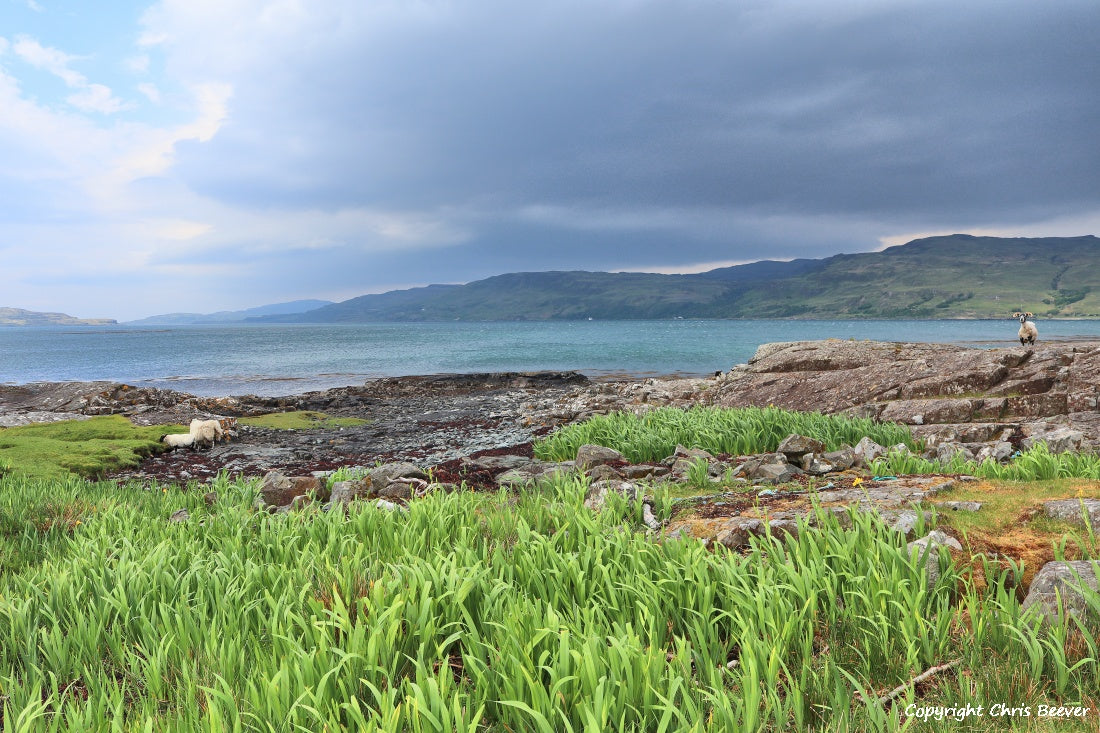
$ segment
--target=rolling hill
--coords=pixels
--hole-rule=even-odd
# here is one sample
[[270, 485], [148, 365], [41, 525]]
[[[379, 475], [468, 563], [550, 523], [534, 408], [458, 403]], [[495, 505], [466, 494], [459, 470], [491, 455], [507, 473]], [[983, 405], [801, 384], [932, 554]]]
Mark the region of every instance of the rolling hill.
[[350, 322], [395, 321], [697, 318], [967, 318], [1004, 317], [1017, 310], [1029, 310], [1044, 318], [1100, 317], [1100, 239], [1093, 236], [1066, 238], [1002, 238], [955, 235], [921, 239], [877, 252], [839, 255], [819, 260], [763, 261], [690, 275], [587, 272], [531, 272], [500, 275], [462, 285], [438, 285], [362, 296], [303, 313], [248, 319], [269, 322]]

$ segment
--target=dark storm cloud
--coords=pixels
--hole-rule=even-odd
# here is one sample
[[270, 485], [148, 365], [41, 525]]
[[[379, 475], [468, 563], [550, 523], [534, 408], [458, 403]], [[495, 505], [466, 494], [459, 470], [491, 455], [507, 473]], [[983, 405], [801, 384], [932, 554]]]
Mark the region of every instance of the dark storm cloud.
[[899, 221], [1027, 221], [1095, 207], [1100, 189], [1100, 147], [1094, 140], [1100, 117], [1099, 3], [1086, 2], [870, 3], [747, 3], [698, 2], [494, 3], [424, 6], [381, 27], [334, 35], [329, 46], [303, 55], [276, 49], [266, 84], [239, 85], [230, 118], [212, 142], [180, 147], [180, 170], [197, 189], [230, 201], [279, 206], [471, 207], [488, 214], [534, 203], [590, 208], [719, 207], [759, 214], [837, 215]]

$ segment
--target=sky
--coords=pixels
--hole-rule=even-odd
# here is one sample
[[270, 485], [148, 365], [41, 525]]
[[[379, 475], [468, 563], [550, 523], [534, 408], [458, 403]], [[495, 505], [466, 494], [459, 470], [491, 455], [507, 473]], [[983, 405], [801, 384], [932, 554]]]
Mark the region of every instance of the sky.
[[129, 320], [160, 313], [232, 310], [305, 298], [335, 300], [431, 283], [466, 282], [505, 272], [540, 270], [694, 272], [745, 262], [873, 251], [926, 235], [959, 232], [1008, 236], [1100, 235], [1100, 3], [1095, 0], [440, 0], [199, 0], [125, 1], [0, 0], [0, 306]]

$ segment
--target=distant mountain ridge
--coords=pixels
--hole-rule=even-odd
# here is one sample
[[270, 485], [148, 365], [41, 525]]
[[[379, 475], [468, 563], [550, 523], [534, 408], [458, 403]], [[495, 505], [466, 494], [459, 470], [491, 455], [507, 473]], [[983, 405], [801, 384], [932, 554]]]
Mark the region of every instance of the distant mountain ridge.
[[0, 326], [89, 326], [110, 325], [118, 323], [113, 319], [81, 319], [63, 313], [47, 312], [39, 312], [9, 307], [0, 307]]
[[689, 275], [569, 271], [508, 273], [461, 285], [437, 285], [362, 296], [302, 313], [251, 318], [252, 322], [328, 323], [390, 321], [632, 319], [696, 318], [1000, 318], [1022, 309], [1043, 317], [1100, 317], [1100, 239], [1094, 236], [1062, 238], [1005, 238], [952, 235], [920, 239], [878, 252], [837, 255], [819, 260], [761, 261]]
[[309, 299], [261, 306], [237, 311], [222, 311], [208, 314], [186, 313], [178, 313], [162, 314], [125, 322], [128, 325], [196, 325], [241, 322], [259, 317], [298, 314], [326, 306], [331, 305], [332, 301]]

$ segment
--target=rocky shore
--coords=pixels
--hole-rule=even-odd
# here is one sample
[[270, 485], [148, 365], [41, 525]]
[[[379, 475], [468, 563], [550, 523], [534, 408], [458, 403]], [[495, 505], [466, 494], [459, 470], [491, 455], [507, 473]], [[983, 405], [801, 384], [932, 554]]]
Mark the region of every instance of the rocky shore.
[[936, 458], [961, 452], [970, 457], [1004, 456], [1043, 439], [1057, 451], [1100, 448], [1100, 343], [1054, 343], [1025, 348], [978, 349], [944, 344], [826, 340], [764, 344], [749, 362], [708, 379], [589, 379], [576, 372], [501, 373], [423, 376], [380, 379], [361, 385], [275, 398], [251, 396], [199, 397], [179, 392], [111, 383], [43, 383], [0, 387], [0, 426], [119, 413], [139, 424], [187, 424], [192, 418], [239, 417], [294, 410], [313, 410], [366, 421], [363, 426], [294, 431], [242, 426], [236, 440], [205, 452], [177, 451], [155, 457], [117, 478], [205, 481], [221, 471], [255, 477], [274, 469], [294, 473], [408, 460], [426, 466], [453, 467], [459, 459], [492, 455], [531, 456], [531, 442], [561, 425], [617, 410], [640, 412], [662, 406], [775, 406], [798, 410], [849, 414], [908, 424]]

